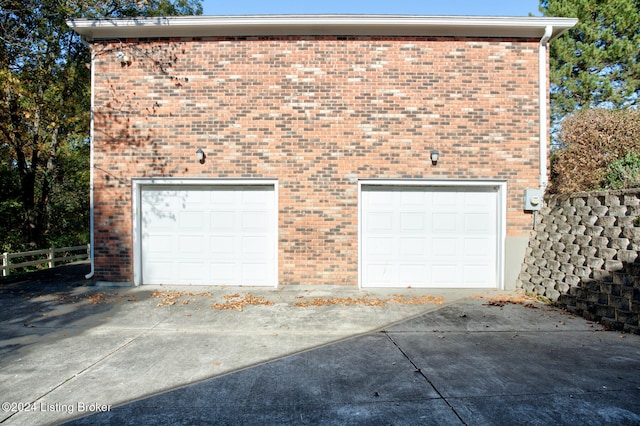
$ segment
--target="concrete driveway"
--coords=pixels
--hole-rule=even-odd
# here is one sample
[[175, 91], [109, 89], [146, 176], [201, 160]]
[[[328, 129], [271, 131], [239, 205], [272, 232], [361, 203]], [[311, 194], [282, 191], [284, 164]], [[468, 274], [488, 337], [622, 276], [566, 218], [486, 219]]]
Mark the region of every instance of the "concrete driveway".
[[152, 287], [109, 289], [86, 286], [82, 278], [87, 265], [75, 265], [29, 277], [0, 281], [0, 423], [11, 424], [172, 424], [531, 424], [640, 425], [640, 336], [603, 331], [601, 327], [513, 293], [460, 290], [440, 291], [415, 289], [364, 291], [352, 288], [288, 286], [280, 289], [199, 287]]

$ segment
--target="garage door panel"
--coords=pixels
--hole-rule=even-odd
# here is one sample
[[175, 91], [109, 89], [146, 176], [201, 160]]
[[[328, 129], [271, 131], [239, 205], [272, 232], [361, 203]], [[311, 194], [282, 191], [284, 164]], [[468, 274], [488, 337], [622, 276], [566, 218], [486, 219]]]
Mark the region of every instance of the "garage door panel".
[[160, 211], [151, 209], [148, 213], [143, 219], [142, 221], [145, 226], [147, 230], [171, 230], [177, 228], [177, 216], [172, 212], [164, 211]]
[[458, 266], [460, 266], [456, 263], [451, 263], [449, 264], [434, 264], [432, 268], [432, 282], [437, 285], [449, 285], [457, 283], [459, 281]]
[[376, 231], [393, 232], [393, 214], [390, 212], [383, 212], [370, 213], [368, 217], [368, 224], [367, 228], [372, 231]]
[[458, 238], [450, 238], [434, 237], [432, 241], [433, 251], [433, 258], [449, 257], [458, 255], [459, 243]]
[[205, 237], [200, 235], [196, 236], [185, 236], [183, 235], [178, 238], [179, 243], [178, 246], [180, 252], [184, 254], [188, 253], [197, 254], [201, 253], [206, 250], [206, 246]]
[[393, 206], [394, 197], [393, 193], [380, 191], [372, 190], [365, 195], [365, 202], [367, 206], [379, 208], [392, 208]]
[[260, 206], [271, 205], [272, 199], [271, 195], [271, 191], [267, 188], [251, 188], [246, 190], [241, 193], [242, 204], [246, 206], [256, 205]]
[[433, 189], [432, 192], [432, 204], [435, 209], [441, 209], [446, 208], [447, 210], [451, 210], [450, 207], [455, 207], [458, 203], [458, 198], [455, 190], [450, 190], [444, 191], [440, 189]]
[[486, 192], [474, 191], [468, 190], [465, 193], [464, 199], [463, 197], [465, 207], [469, 207], [478, 208], [486, 207], [488, 205], [487, 201]]
[[217, 188], [211, 191], [210, 198], [210, 204], [212, 208], [227, 208], [230, 206], [234, 206], [236, 197], [235, 191], [231, 188], [226, 189], [224, 188]]
[[236, 264], [232, 262], [212, 262], [209, 269], [210, 271], [210, 278], [212, 281], [222, 285], [234, 283], [237, 279]]
[[145, 283], [152, 284], [161, 284], [165, 283], [164, 278], [170, 275], [175, 273], [175, 266], [172, 262], [168, 261], [157, 261], [153, 262], [149, 262], [146, 266], [145, 274], [146, 273], [145, 279]]
[[[428, 254], [426, 248], [426, 243], [425, 239], [421, 238], [405, 238], [400, 239], [399, 243], [401, 256], [406, 257], [412, 258], [416, 258], [424, 259]], [[388, 249], [386, 254], [390, 255], [392, 250], [391, 244], [390, 240], [387, 245], [388, 245]]]
[[397, 276], [397, 266], [380, 262], [382, 263], [374, 263], [367, 265], [367, 269], [365, 273], [366, 278], [368, 279], [367, 282], [371, 283], [373, 286], [381, 284], [384, 285]]
[[262, 258], [265, 252], [270, 252], [269, 238], [265, 237], [255, 236], [253, 237], [245, 237], [241, 239], [241, 253], [243, 257], [252, 258]]
[[236, 212], [232, 211], [215, 211], [210, 213], [210, 229], [213, 231], [230, 233], [234, 233], [236, 226]]
[[[154, 185], [141, 188], [140, 224], [142, 283], [149, 284], [265, 285], [275, 286], [276, 205], [274, 185], [251, 186], [179, 185], [172, 186]], [[158, 203], [162, 204], [162, 209], [157, 208]]]
[[495, 249], [495, 242], [492, 238], [488, 237], [482, 238], [465, 238], [463, 245], [463, 256], [480, 256], [484, 252], [489, 259], [492, 253]]
[[366, 245], [367, 249], [367, 253], [373, 260], [376, 256], [383, 258], [392, 254], [393, 250], [393, 246], [394, 240], [390, 237], [369, 237]]
[[179, 273], [178, 284], [186, 284], [201, 285], [205, 283], [206, 271], [206, 266], [205, 262], [201, 261], [202, 262], [181, 262], [179, 265]]
[[400, 213], [400, 232], [425, 231], [425, 217], [424, 213], [418, 212], [412, 213]]
[[430, 274], [429, 269], [426, 264], [422, 263], [420, 264], [403, 264], [399, 265], [399, 280], [398, 284], [401, 285], [406, 282], [408, 286], [409, 285], [417, 283], [424, 283], [428, 282], [428, 278]]
[[449, 234], [456, 231], [458, 222], [458, 218], [455, 212], [451, 213], [447, 212], [448, 213], [433, 213], [432, 218], [432, 224], [431, 231], [435, 234]]
[[406, 209], [417, 208], [416, 211], [421, 211], [422, 206], [424, 206], [426, 202], [425, 198], [426, 194], [422, 191], [404, 191], [399, 193], [399, 197], [400, 205]]
[[268, 216], [268, 212], [264, 211], [250, 211], [246, 212], [241, 212], [241, 224], [242, 230], [249, 231], [263, 231], [267, 229]]
[[151, 253], [160, 254], [166, 254], [171, 255], [175, 250], [175, 246], [174, 241], [175, 239], [173, 235], [151, 235], [146, 237], [148, 242], [147, 246], [147, 250]]
[[407, 286], [422, 287], [482, 287], [495, 288], [498, 284], [498, 191], [496, 187], [470, 187], [388, 186], [370, 187], [363, 185], [361, 193], [362, 198], [361, 233], [362, 286], [381, 287]]
[[206, 215], [204, 211], [181, 211], [179, 215], [179, 227], [181, 231], [196, 231], [206, 229]]
[[216, 258], [226, 258], [230, 259], [235, 257], [236, 247], [236, 239], [232, 236], [213, 236], [209, 238], [210, 242], [210, 251], [212, 255]]
[[491, 218], [494, 216], [487, 213], [469, 213], [464, 215], [464, 231], [467, 233], [490, 233], [494, 227]]
[[262, 283], [264, 284], [270, 280], [271, 274], [269, 270], [269, 265], [262, 263], [246, 263], [241, 266], [243, 280], [247, 282]]
[[469, 287], [474, 287], [485, 288], [491, 285], [493, 277], [492, 271], [489, 265], [465, 265], [463, 269], [463, 278]]
[[180, 191], [181, 198], [176, 198], [176, 201], [181, 202], [183, 207], [188, 208], [201, 208], [208, 200], [207, 194], [205, 190], [199, 189], [193, 189], [189, 191]]

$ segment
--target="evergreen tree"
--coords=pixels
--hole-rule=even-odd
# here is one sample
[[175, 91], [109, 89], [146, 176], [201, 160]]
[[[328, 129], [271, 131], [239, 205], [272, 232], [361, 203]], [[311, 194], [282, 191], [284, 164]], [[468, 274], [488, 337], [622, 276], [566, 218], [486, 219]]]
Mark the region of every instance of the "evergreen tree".
[[579, 18], [579, 23], [560, 38], [552, 43], [550, 48], [552, 120], [557, 123], [567, 114], [579, 109], [594, 107], [623, 108], [638, 105], [640, 92], [640, 0], [541, 0], [541, 12], [546, 16], [570, 17]]

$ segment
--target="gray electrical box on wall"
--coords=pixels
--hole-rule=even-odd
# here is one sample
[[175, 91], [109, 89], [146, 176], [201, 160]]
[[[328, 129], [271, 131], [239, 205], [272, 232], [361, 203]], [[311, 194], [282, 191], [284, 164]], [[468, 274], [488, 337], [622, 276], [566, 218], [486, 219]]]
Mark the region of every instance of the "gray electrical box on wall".
[[526, 189], [524, 195], [524, 211], [537, 211], [541, 209], [543, 202], [543, 197], [541, 189]]

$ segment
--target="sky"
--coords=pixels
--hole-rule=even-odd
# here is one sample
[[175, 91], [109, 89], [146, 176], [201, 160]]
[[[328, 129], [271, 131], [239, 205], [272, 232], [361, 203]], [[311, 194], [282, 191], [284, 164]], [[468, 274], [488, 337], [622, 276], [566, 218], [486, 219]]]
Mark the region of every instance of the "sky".
[[481, 16], [527, 16], [531, 13], [536, 16], [541, 16], [538, 10], [539, 0], [234, 0], [203, 0], [203, 15], [302, 14], [390, 14], [413, 15], [458, 15]]

